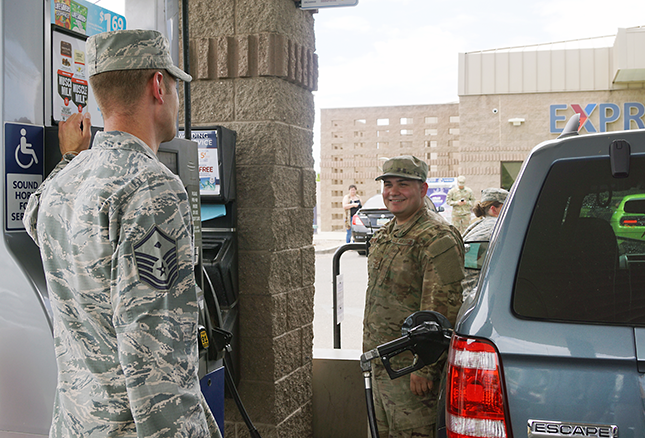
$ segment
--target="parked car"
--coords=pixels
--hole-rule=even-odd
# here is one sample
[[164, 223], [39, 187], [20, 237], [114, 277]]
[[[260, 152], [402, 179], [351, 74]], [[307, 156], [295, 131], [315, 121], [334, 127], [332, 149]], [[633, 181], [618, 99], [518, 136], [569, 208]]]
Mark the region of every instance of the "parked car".
[[[645, 429], [645, 273], [645, 240], [626, 238], [612, 222], [617, 207], [629, 215], [642, 211], [640, 205], [645, 184], [645, 129], [564, 137], [543, 143], [534, 148], [524, 163], [491, 238], [474, 291], [466, 297], [458, 316], [448, 351], [446, 369], [439, 393], [437, 437], [447, 437], [640, 437]], [[481, 247], [465, 260], [477, 269]]]
[[641, 240], [645, 240], [645, 193], [630, 195], [625, 196], [620, 202], [616, 210], [613, 214], [610, 222], [616, 235], [628, 241], [631, 239]]
[[[374, 233], [393, 218], [393, 214], [386, 208], [381, 194], [377, 194], [368, 199], [360, 210], [353, 216], [351, 228], [354, 242], [360, 243], [369, 241]], [[435, 212], [443, 211], [443, 208], [437, 209], [430, 198], [426, 196], [426, 204], [428, 208]]]

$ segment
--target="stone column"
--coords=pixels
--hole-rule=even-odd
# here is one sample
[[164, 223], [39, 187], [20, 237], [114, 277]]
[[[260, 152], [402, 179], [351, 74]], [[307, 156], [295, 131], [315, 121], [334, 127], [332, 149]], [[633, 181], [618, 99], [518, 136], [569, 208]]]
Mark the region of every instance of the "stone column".
[[[237, 191], [239, 255], [241, 370], [240, 394], [251, 417], [263, 437], [312, 437], [312, 365], [314, 270], [315, 255], [312, 243], [313, 209], [315, 205], [315, 176], [312, 152], [314, 112], [313, 92], [317, 84], [317, 58], [314, 52], [314, 21], [311, 13], [299, 10], [293, 0], [190, 0], [190, 33], [192, 88], [192, 125], [194, 130], [201, 126], [222, 125], [237, 132]], [[234, 403], [226, 399], [226, 438], [247, 437], [248, 431]]]

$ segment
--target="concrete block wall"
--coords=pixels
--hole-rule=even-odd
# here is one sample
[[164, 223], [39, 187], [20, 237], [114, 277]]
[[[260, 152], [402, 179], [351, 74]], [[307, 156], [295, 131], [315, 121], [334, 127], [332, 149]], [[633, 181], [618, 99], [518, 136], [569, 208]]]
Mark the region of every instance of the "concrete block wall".
[[[312, 91], [316, 89], [318, 77], [317, 57], [314, 52], [314, 21], [311, 13], [299, 10], [293, 0], [189, 0], [190, 62], [193, 79], [191, 90], [193, 130], [203, 126], [221, 125], [238, 132], [236, 152], [240, 296], [241, 370], [240, 394], [249, 414], [263, 437], [312, 437], [312, 366], [314, 271], [315, 254], [312, 244], [315, 185], [314, 161], [312, 156], [314, 107]], [[232, 400], [226, 400], [226, 438], [247, 437], [248, 431]]]

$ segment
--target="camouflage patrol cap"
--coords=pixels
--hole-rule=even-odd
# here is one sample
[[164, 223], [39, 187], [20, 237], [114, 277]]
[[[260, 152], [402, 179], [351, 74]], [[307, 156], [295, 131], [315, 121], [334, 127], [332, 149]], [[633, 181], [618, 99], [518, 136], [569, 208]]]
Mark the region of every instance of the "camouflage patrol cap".
[[462, 185], [465, 184], [466, 179], [465, 176], [458, 176], [457, 180], [458, 184]]
[[428, 167], [425, 162], [411, 155], [404, 155], [387, 160], [383, 165], [383, 174], [376, 178], [376, 180], [380, 180], [386, 177], [395, 176], [418, 180], [425, 182], [427, 177]]
[[496, 201], [500, 203], [504, 203], [508, 195], [508, 191], [500, 188], [489, 188], [484, 190], [480, 193], [482, 193], [481, 202], [494, 202]]
[[187, 82], [191, 81], [192, 77], [174, 65], [170, 53], [168, 40], [158, 31], [137, 29], [139, 30], [123, 30], [100, 33], [89, 37], [86, 42], [86, 50], [87, 62], [89, 77], [101, 73], [111, 71], [145, 69], [164, 69], [175, 78]]

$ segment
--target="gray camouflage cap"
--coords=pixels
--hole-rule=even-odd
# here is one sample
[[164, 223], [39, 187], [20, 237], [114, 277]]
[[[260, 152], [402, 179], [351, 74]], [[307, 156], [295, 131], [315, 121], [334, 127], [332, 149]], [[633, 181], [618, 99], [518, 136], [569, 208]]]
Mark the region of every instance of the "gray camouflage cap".
[[411, 155], [404, 155], [387, 160], [383, 165], [383, 174], [376, 178], [376, 180], [380, 180], [386, 177], [392, 176], [396, 176], [411, 179], [419, 180], [425, 182], [427, 177], [428, 167], [425, 162]]
[[489, 201], [492, 202], [496, 201], [500, 203], [504, 203], [508, 195], [508, 191], [500, 188], [490, 188], [482, 190], [481, 203]]
[[100, 33], [89, 37], [86, 42], [86, 52], [89, 77], [101, 73], [111, 71], [145, 69], [164, 69], [175, 78], [187, 82], [191, 81], [192, 77], [174, 65], [170, 53], [168, 40], [159, 32], [154, 30], [123, 30]]

